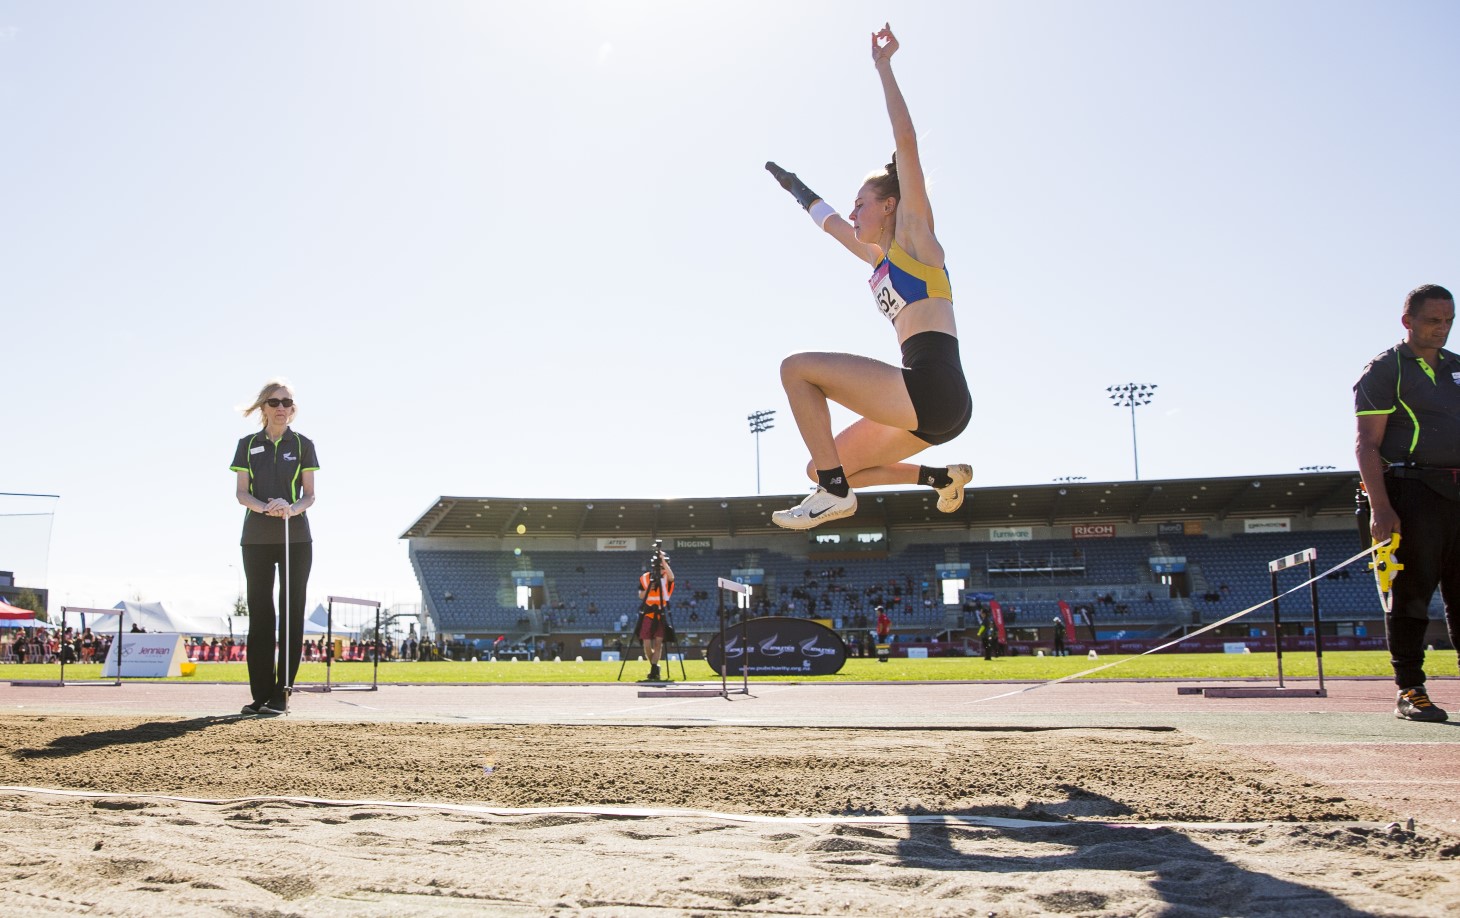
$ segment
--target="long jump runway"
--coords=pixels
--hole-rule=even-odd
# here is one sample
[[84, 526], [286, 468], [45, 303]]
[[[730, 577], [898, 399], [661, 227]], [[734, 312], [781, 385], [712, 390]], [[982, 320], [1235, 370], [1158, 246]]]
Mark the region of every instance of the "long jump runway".
[[[751, 683], [749, 696], [676, 697], [636, 683], [576, 685], [384, 685], [377, 691], [298, 692], [287, 717], [262, 720], [234, 716], [247, 690], [238, 684], [0, 686], [0, 837], [7, 838], [0, 894], [12, 914], [453, 914], [456, 910], [492, 914], [916, 914], [1460, 914], [1460, 724], [1413, 724], [1392, 717], [1393, 685], [1381, 679], [1328, 679], [1328, 697], [1218, 698], [1178, 693], [1178, 686], [1240, 684], [1163, 681], [1070, 682], [1040, 686], [996, 683]], [[1460, 712], [1460, 679], [1431, 680], [1437, 704]]]

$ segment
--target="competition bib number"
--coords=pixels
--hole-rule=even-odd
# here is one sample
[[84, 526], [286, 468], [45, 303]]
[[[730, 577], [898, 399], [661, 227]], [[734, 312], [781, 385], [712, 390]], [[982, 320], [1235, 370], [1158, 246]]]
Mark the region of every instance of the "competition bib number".
[[893, 320], [907, 304], [894, 289], [890, 276], [890, 263], [884, 259], [878, 266], [869, 280], [869, 285], [873, 293], [879, 311], [889, 320]]

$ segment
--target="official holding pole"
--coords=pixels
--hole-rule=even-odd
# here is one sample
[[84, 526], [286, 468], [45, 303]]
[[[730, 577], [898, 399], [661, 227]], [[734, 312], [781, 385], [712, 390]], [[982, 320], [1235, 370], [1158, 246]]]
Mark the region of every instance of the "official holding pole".
[[[319, 467], [314, 443], [289, 427], [298, 408], [291, 389], [282, 379], [269, 381], [243, 413], [245, 417], [259, 411], [261, 430], [239, 440], [230, 469], [236, 473], [236, 499], [247, 508], [241, 541], [249, 618], [247, 660], [252, 701], [241, 709], [245, 716], [273, 716], [287, 712], [287, 689], [292, 686], [300, 664], [307, 585], [312, 562], [312, 539], [306, 511], [315, 501], [314, 473]], [[276, 570], [281, 573], [277, 618], [273, 595]]]
[[1387, 638], [1398, 691], [1395, 717], [1428, 723], [1447, 721], [1447, 713], [1431, 701], [1426, 691], [1424, 665], [1430, 603], [1437, 585], [1442, 593], [1450, 641], [1460, 647], [1460, 504], [1460, 357], [1444, 349], [1456, 314], [1453, 295], [1443, 287], [1425, 284], [1407, 294], [1402, 320], [1407, 339], [1373, 358], [1354, 387], [1357, 422], [1357, 461], [1370, 508], [1369, 532], [1375, 543], [1391, 542], [1392, 560], [1403, 567], [1393, 576], [1385, 614]]

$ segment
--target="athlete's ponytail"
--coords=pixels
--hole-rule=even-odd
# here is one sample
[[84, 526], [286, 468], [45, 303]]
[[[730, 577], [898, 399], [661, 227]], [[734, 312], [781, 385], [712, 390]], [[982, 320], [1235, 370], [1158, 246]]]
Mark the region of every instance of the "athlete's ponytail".
[[894, 151], [891, 161], [880, 170], [872, 173], [866, 177], [865, 182], [871, 185], [874, 192], [879, 198], [893, 198], [900, 201], [900, 187], [895, 153]]

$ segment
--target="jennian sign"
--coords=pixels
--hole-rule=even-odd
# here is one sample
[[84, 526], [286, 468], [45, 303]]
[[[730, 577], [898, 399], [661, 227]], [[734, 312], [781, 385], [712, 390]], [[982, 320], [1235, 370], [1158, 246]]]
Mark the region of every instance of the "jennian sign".
[[121, 653], [121, 676], [126, 677], [175, 677], [181, 675], [180, 665], [185, 658], [182, 635], [176, 634], [153, 633], [128, 633], [113, 641], [111, 649], [104, 662], [102, 677], [117, 677], [117, 659], [119, 649]]

